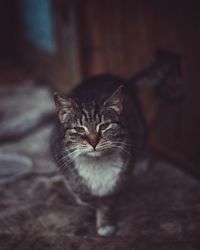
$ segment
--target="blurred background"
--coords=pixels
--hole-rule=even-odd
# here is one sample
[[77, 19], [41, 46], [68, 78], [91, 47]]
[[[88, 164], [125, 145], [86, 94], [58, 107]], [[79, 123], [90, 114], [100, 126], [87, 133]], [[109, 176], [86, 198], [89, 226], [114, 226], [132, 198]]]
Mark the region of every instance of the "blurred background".
[[199, 72], [200, 64], [200, 33], [199, 29], [200, 21], [200, 14], [197, 1], [182, 1], [176, 0], [172, 1], [118, 0], [113, 1], [87, 0], [83, 1], [77, 0], [9, 0], [1, 1], [0, 16], [0, 30], [1, 34], [0, 45], [0, 88], [13, 90], [17, 87], [34, 86], [48, 86], [63, 93], [83, 79], [96, 74], [110, 72], [127, 78], [132, 76], [152, 63], [153, 57], [156, 49], [165, 49], [180, 54], [182, 78], [184, 93], [184, 101], [175, 105], [170, 103], [166, 104], [155, 102], [150, 91], [141, 94], [141, 100], [147, 120], [151, 112], [151, 117], [148, 122], [151, 129], [150, 144], [155, 149], [181, 161], [192, 172], [200, 175], [199, 165], [200, 161], [199, 153], [200, 143], [200, 123], [199, 106], [200, 76]]
[[[139, 249], [183, 249], [199, 249], [200, 215], [200, 189], [199, 182], [194, 179], [200, 178], [200, 43], [200, 16], [199, 1], [191, 0], [170, 0], [166, 1], [152, 0], [30, 0], [0, 0], [0, 7], [0, 213], [0, 249], [46, 249], [50, 250], [77, 249], [136, 249], [135, 243], [140, 244]], [[100, 240], [95, 235], [94, 218], [86, 219], [89, 211], [74, 204], [65, 186], [64, 178], [58, 172], [49, 149], [49, 140], [55, 120], [55, 109], [52, 97], [54, 90], [64, 94], [84, 79], [102, 73], [112, 73], [128, 79], [135, 76], [143, 86], [138, 88], [138, 96], [150, 131], [148, 145], [157, 162], [146, 174], [134, 179], [129, 202], [122, 203], [123, 209], [118, 208], [119, 229], [117, 236], [121, 237], [119, 242], [114, 239]], [[156, 53], [157, 49], [168, 52], [166, 57], [176, 60], [168, 65], [162, 64]], [[87, 235], [94, 236], [93, 241], [77, 237]], [[158, 87], [151, 85], [155, 78], [160, 78]], [[177, 98], [177, 85], [181, 91], [181, 98]], [[158, 69], [162, 68], [166, 71], [164, 75]], [[140, 72], [145, 72], [146, 77], [142, 78]]]

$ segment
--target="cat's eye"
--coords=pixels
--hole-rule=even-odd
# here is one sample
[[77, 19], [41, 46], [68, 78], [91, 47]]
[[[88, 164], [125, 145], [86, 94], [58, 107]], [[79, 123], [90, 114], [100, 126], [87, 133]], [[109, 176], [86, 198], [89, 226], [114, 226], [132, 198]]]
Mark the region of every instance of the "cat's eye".
[[85, 129], [82, 127], [76, 127], [75, 130], [79, 133], [85, 133]]
[[99, 131], [105, 130], [107, 127], [108, 129], [109, 123], [104, 123], [99, 126]]

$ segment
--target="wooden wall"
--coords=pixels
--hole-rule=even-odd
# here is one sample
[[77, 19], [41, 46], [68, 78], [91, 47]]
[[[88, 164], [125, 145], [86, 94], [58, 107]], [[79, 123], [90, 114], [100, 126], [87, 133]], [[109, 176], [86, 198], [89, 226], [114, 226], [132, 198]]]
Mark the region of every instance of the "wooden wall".
[[12, 63], [12, 60], [16, 60], [16, 57], [19, 56], [18, 52], [18, 48], [20, 41], [20, 37], [19, 39], [21, 32], [19, 22], [19, 11], [18, 13], [19, 0], [13, 2], [12, 0], [8, 0], [6, 1], [1, 1], [0, 4], [0, 65]]

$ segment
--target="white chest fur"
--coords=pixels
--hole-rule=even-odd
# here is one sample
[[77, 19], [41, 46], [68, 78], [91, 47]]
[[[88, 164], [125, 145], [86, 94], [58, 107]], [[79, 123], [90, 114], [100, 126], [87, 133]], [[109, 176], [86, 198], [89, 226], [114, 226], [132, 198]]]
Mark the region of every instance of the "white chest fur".
[[123, 162], [120, 156], [118, 155], [113, 155], [109, 157], [79, 157], [76, 161], [75, 163], [80, 176], [84, 179], [87, 185], [91, 191], [93, 195], [99, 196], [103, 196], [109, 194], [115, 187], [119, 178], [119, 175], [122, 170], [123, 166]]

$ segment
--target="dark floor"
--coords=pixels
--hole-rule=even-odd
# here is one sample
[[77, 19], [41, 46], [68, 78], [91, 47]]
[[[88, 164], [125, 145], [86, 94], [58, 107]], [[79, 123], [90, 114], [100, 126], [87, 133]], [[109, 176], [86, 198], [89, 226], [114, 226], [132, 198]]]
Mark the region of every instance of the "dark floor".
[[41, 174], [31, 173], [14, 181], [5, 182], [1, 184], [0, 201], [0, 249], [18, 249], [22, 250], [33, 249], [51, 250], [76, 249], [86, 250], [103, 249], [146, 249], [150, 250], [177, 249], [186, 250], [199, 249], [200, 223], [200, 185], [197, 181], [182, 173], [174, 167], [158, 161], [144, 176], [133, 177], [133, 180], [130, 199], [126, 201], [122, 201], [116, 210], [118, 223], [118, 231], [115, 237], [101, 238], [95, 234], [94, 217], [91, 211], [86, 208], [77, 206], [73, 201], [66, 189], [62, 176], [52, 173]]

